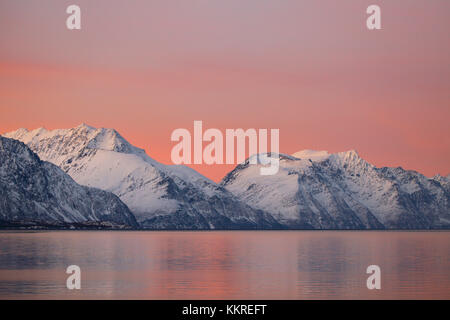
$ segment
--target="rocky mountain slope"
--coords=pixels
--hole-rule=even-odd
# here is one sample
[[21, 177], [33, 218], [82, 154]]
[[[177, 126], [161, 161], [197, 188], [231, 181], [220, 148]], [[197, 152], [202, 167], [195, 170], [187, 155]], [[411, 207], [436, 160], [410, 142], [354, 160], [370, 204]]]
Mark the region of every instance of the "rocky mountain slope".
[[318, 152], [305, 150], [292, 155], [280, 155], [280, 171], [274, 176], [260, 176], [259, 167], [264, 164], [270, 154], [259, 156], [259, 165], [249, 165], [249, 161], [238, 166], [223, 179], [222, 185], [250, 206], [268, 211], [281, 225], [291, 228], [336, 229], [376, 229], [380, 228], [397, 229], [421, 229], [450, 228], [450, 194], [448, 177], [437, 176], [430, 179], [414, 171], [408, 171], [401, 168], [378, 168], [365, 161], [354, 150], [330, 155], [324, 151]]
[[95, 128], [83, 124], [74, 128], [49, 131], [43, 128], [31, 131], [21, 129], [4, 135], [24, 142], [44, 160], [51, 162], [61, 168], [80, 184], [99, 188], [116, 194], [133, 212], [143, 228], [158, 229], [201, 229], [276, 228], [280, 226], [272, 217], [261, 210], [252, 208], [242, 202], [229, 191], [186, 166], [166, 165], [159, 163], [147, 155], [144, 150], [132, 146], [115, 129]]
[[0, 137], [0, 226], [6, 227], [10, 226], [71, 227], [134, 228], [138, 226], [134, 216], [123, 202], [114, 194], [99, 189], [81, 186], [59, 168], [53, 164], [43, 161], [24, 144], [16, 140]]
[[423, 229], [450, 228], [450, 196], [449, 177], [437, 176], [430, 179], [414, 171], [408, 171], [401, 168], [378, 168], [365, 161], [354, 151], [331, 154], [326, 152], [305, 150], [292, 155], [280, 155], [280, 171], [272, 176], [261, 176], [259, 170], [268, 160], [268, 154], [258, 156], [259, 165], [250, 165], [248, 160], [229, 173], [219, 185], [186, 166], [164, 165], [147, 156], [144, 150], [132, 146], [114, 129], [94, 128], [83, 124], [75, 128], [49, 131], [43, 128], [31, 131], [21, 129], [4, 135], [24, 142], [44, 160], [54, 163], [61, 168], [80, 184], [109, 191], [117, 195], [134, 213], [143, 228], [156, 229], [260, 229], [286, 228], [301, 229]]

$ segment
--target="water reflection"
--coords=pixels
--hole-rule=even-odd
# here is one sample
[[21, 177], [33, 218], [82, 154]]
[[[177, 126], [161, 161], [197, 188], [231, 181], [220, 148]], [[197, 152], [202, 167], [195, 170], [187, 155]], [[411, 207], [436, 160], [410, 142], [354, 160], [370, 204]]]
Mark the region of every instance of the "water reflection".
[[[60, 231], [56, 232], [0, 232], [0, 298], [45, 299], [51, 298], [68, 299], [301, 299], [450, 299], [450, 232], [305, 232], [299, 231], [275, 232], [114, 232]], [[73, 263], [82, 268], [82, 289], [69, 291], [65, 287], [66, 276], [65, 268]], [[366, 267], [372, 264], [380, 265], [382, 273], [382, 290], [368, 290], [366, 286]]]

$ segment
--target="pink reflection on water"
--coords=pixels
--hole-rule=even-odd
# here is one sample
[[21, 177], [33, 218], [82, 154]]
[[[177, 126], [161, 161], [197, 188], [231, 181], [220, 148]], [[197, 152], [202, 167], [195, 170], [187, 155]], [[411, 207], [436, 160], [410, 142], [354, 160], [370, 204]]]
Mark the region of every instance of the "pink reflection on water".
[[[254, 232], [248, 231], [212, 232], [4, 232], [0, 233], [0, 299], [195, 299], [450, 299], [450, 294], [450, 232], [344, 232], [316, 231]], [[82, 290], [70, 290], [65, 288], [65, 268], [71, 264], [78, 264], [82, 270]], [[366, 286], [366, 267], [372, 264], [380, 265], [382, 275], [382, 290], [368, 290]]]

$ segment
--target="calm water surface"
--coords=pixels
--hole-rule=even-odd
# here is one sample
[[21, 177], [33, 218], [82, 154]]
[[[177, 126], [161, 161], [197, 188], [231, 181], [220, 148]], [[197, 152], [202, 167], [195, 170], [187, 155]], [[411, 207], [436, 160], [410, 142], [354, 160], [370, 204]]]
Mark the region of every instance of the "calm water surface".
[[[52, 231], [48, 232], [0, 232], [0, 299], [224, 299], [450, 299], [450, 232], [356, 232], [304, 231], [158, 232]], [[81, 290], [67, 290], [65, 268], [71, 264], [80, 265], [82, 272]], [[366, 285], [366, 267], [373, 264], [381, 266], [382, 290], [367, 290]]]

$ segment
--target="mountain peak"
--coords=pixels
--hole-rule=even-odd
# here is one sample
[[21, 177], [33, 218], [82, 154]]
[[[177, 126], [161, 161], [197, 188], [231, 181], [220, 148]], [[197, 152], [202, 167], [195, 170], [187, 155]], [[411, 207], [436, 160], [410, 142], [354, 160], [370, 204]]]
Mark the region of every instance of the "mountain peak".
[[84, 123], [82, 123], [73, 129], [90, 129], [94, 130], [97, 128], [87, 125], [87, 124], [83, 122]]
[[28, 129], [22, 127], [14, 131], [8, 132], [3, 134], [2, 136], [9, 138], [15, 139], [18, 140], [23, 137], [29, 133]]
[[119, 152], [124, 153], [135, 153], [142, 154], [143, 150], [133, 146], [114, 129], [110, 128], [101, 128], [97, 129], [90, 127], [94, 130], [94, 136], [90, 140], [87, 147], [91, 149], [99, 149], [103, 150]]
[[346, 162], [352, 162], [362, 160], [357, 151], [353, 149], [346, 151], [335, 153], [330, 153], [327, 151], [318, 151], [306, 149], [292, 154], [292, 156], [301, 159], [305, 159], [310, 160], [316, 162], [320, 162], [327, 159], [339, 159]]
[[20, 165], [26, 165], [34, 161], [38, 161], [38, 158], [24, 143], [14, 139], [0, 136], [0, 157], [2, 160], [2, 166], [5, 161], [5, 154], [10, 153], [14, 153], [16, 160], [20, 161]]
[[348, 156], [355, 156], [359, 157], [359, 155], [357, 151], [358, 150], [352, 149], [344, 152], [342, 152], [342, 153]]
[[430, 179], [432, 179], [439, 182], [447, 183], [450, 182], [450, 174], [446, 176], [442, 176], [441, 174], [437, 174]]
[[[43, 134], [49, 131], [44, 127], [40, 127], [36, 129], [35, 129], [30, 132], [31, 134], [36, 136], [39, 135]], [[27, 131], [26, 131], [27, 133], [29, 132]]]
[[306, 149], [304, 150], [302, 150], [291, 155], [293, 156], [300, 159], [308, 159], [318, 161], [323, 160], [329, 157], [330, 154], [326, 151], [318, 151]]
[[[5, 134], [2, 136], [22, 141], [30, 146], [34, 151], [38, 152], [43, 160], [53, 162], [59, 165], [83, 153], [85, 149], [111, 151], [122, 153], [139, 155], [142, 158], [148, 158], [144, 150], [136, 147], [132, 145], [119, 134], [115, 129], [105, 128], [96, 128], [83, 123], [76, 127], [67, 129], [60, 129], [48, 130], [42, 127], [29, 131], [26, 129], [20, 129]], [[41, 141], [47, 141], [44, 145]]]
[[29, 132], [28, 129], [22, 127], [20, 128], [13, 132], [20, 133], [27, 133]]
[[287, 154], [271, 152], [267, 152], [265, 153], [261, 153], [252, 155], [246, 159], [245, 163], [249, 164], [250, 163], [254, 162], [254, 163], [266, 165], [270, 164], [271, 159], [275, 159], [277, 158], [280, 160], [294, 160], [292, 161], [299, 160], [295, 157]]

